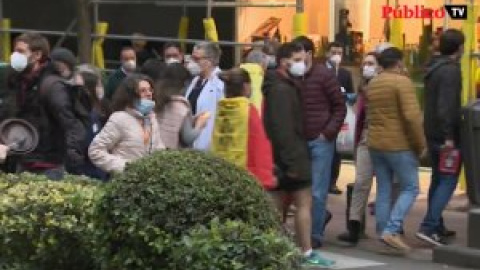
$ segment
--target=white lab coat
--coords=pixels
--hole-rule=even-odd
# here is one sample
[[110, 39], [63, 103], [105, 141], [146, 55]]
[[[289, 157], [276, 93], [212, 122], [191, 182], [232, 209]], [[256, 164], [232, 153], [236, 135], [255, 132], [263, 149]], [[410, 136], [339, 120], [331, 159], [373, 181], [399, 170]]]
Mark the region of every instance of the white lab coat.
[[[210, 150], [211, 143], [215, 120], [217, 108], [218, 101], [224, 98], [224, 82], [216, 76], [221, 70], [217, 67], [208, 80], [203, 89], [197, 101], [196, 108], [197, 115], [204, 112], [210, 112], [210, 117], [205, 127], [195, 141], [194, 140], [193, 148], [199, 150], [206, 151]], [[200, 77], [196, 76], [192, 81], [186, 92], [187, 99], [196, 84]]]

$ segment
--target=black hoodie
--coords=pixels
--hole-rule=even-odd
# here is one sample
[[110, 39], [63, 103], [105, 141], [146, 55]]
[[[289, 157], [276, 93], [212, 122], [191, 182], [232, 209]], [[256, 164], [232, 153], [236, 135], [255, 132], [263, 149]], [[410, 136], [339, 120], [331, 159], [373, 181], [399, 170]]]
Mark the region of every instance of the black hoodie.
[[442, 144], [447, 140], [453, 140], [457, 147], [460, 143], [461, 98], [462, 84], [462, 77], [460, 65], [457, 61], [452, 60], [449, 56], [435, 56], [427, 66], [425, 78], [425, 95], [424, 124], [425, 134], [428, 142]]

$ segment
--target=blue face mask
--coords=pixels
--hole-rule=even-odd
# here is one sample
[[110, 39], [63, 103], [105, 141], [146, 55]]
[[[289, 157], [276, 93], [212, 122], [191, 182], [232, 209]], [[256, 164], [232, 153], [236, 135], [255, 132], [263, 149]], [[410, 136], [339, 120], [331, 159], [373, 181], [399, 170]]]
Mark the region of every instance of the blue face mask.
[[155, 106], [155, 102], [151, 100], [147, 99], [141, 99], [137, 101], [135, 105], [135, 109], [143, 115], [145, 116], [149, 114], [153, 109]]

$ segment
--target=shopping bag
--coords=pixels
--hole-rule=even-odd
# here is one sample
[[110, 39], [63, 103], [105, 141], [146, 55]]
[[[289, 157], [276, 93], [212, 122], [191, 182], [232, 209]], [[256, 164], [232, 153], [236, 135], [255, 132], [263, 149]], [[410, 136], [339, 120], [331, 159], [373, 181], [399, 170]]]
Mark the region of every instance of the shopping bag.
[[356, 116], [354, 111], [353, 106], [347, 104], [347, 114], [341, 129], [338, 135], [336, 143], [337, 152], [343, 154], [353, 154], [355, 145], [355, 134]]

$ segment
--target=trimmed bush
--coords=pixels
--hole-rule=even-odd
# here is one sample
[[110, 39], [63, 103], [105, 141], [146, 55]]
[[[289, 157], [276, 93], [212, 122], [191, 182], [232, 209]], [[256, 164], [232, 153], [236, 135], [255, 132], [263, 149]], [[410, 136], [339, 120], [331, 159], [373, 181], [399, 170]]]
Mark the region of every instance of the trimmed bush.
[[265, 193], [254, 178], [247, 172], [227, 162], [204, 153], [189, 151], [162, 151], [128, 165], [125, 172], [115, 176], [111, 185], [107, 188], [98, 208], [99, 225], [99, 240], [104, 269], [167, 269], [169, 248], [172, 239], [179, 239], [196, 226], [208, 224], [216, 217], [221, 222], [229, 220], [240, 221], [264, 231], [281, 231], [280, 219]]
[[8, 259], [11, 265], [20, 264], [31, 264], [37, 269], [67, 269], [71, 270], [96, 269], [92, 252], [94, 248], [94, 237], [93, 216], [96, 203], [101, 193], [96, 182], [89, 181], [84, 178], [69, 176], [63, 181], [49, 181], [46, 177], [29, 174], [19, 175], [0, 175], [0, 254], [4, 259]]
[[213, 220], [207, 228], [203, 226], [193, 230], [179, 242], [172, 254], [172, 263], [170, 269], [176, 269], [203, 270], [207, 269], [216, 270], [242, 270], [246, 269], [253, 270], [290, 270], [301, 269], [301, 256], [291, 241], [274, 230], [262, 231], [254, 227], [241, 222], [233, 221], [228, 221], [221, 223], [217, 220]]

